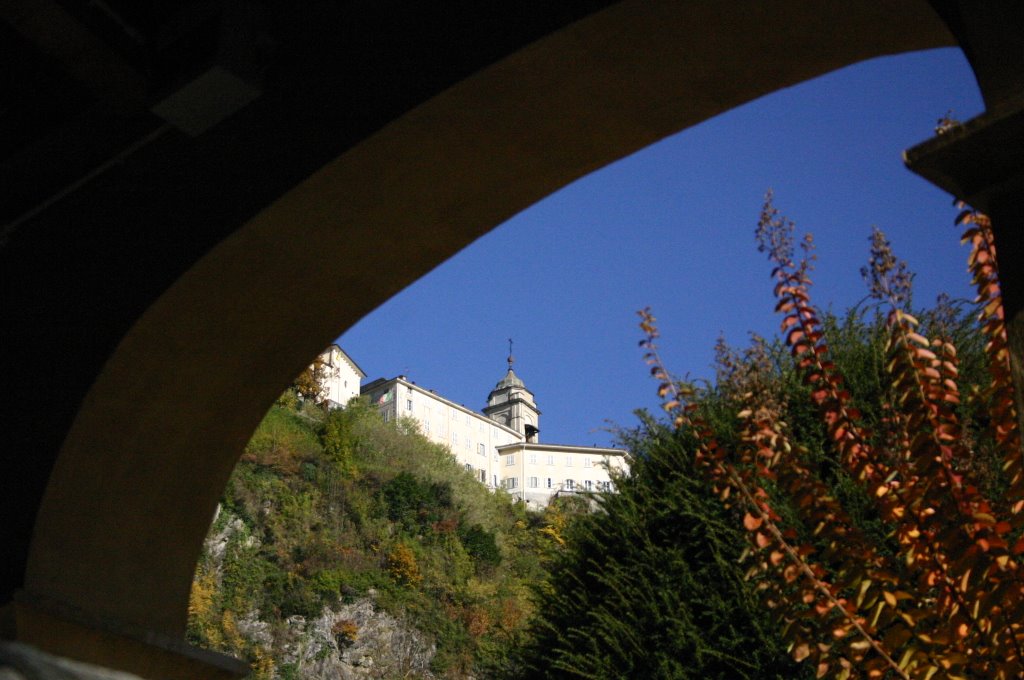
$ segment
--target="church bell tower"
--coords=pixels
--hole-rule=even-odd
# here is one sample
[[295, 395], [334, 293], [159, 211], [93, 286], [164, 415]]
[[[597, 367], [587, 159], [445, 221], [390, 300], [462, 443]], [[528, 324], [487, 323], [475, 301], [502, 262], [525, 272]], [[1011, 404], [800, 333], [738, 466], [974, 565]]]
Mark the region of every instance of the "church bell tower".
[[522, 434], [527, 442], [534, 443], [538, 442], [540, 412], [536, 405], [533, 393], [526, 388], [524, 383], [515, 373], [512, 366], [515, 360], [511, 350], [512, 342], [510, 338], [509, 343], [510, 352], [507, 359], [508, 371], [489, 394], [487, 404], [483, 411], [486, 416], [499, 423], [507, 426]]

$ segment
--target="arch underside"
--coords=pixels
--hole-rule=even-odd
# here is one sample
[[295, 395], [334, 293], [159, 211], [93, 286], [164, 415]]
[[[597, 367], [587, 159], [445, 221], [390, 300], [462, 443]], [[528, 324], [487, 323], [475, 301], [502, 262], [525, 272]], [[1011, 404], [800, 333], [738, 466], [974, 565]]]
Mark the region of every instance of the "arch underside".
[[809, 1], [743, 2], [647, 0], [614, 4], [509, 55], [391, 120], [279, 196], [209, 249], [132, 322], [83, 398], [54, 465], [37, 517], [24, 580], [25, 597], [57, 602], [178, 639], [184, 634], [188, 593], [194, 566], [217, 501], [246, 440], [278, 393], [320, 349], [387, 299], [493, 227], [571, 181], [658, 140], [760, 96], [847, 65], [878, 56], [954, 44], [949, 33], [924, 0], [836, 2]]

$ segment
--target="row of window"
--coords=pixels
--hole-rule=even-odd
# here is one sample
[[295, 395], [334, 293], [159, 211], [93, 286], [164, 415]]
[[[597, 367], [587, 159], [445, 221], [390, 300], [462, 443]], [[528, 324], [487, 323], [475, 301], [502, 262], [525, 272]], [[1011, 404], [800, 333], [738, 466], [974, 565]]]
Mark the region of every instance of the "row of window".
[[[397, 415], [393, 409], [389, 407], [396, 395], [392, 390], [382, 394], [376, 399], [376, 403], [382, 407], [381, 411], [386, 422]], [[431, 407], [430, 403], [424, 403], [422, 407], [423, 413], [419, 420], [427, 436], [433, 436], [433, 428], [431, 422]], [[442, 417], [437, 423], [437, 436], [442, 437], [447, 437], [448, 423], [442, 416], [445, 410], [444, 406], [439, 407]], [[452, 420], [458, 420], [459, 415], [463, 416], [466, 425], [471, 426], [473, 419], [469, 413], [454, 413]], [[405, 398], [405, 410], [410, 413], [416, 410], [413, 398]], [[476, 450], [478, 455], [487, 456], [487, 445], [478, 441]], [[451, 445], [453, 450], [459, 446], [459, 434], [451, 431]], [[477, 419], [477, 427], [481, 437], [485, 437], [486, 428], [485, 423]], [[463, 447], [467, 452], [473, 449], [471, 438], [467, 437], [463, 441]], [[510, 443], [511, 442], [498, 440], [497, 445]], [[495, 451], [494, 460], [498, 461], [498, 455]]]
[[[537, 464], [538, 458], [537, 453], [529, 453], [527, 459], [528, 464]], [[583, 456], [583, 467], [588, 468], [593, 467], [592, 457], [588, 456]], [[574, 459], [571, 454], [565, 456], [565, 467], [571, 467], [574, 465]], [[506, 465], [515, 465], [515, 454], [506, 455]], [[547, 455], [546, 464], [552, 466], [556, 464], [554, 455]]]
[[[478, 469], [474, 472], [473, 466], [467, 462], [464, 466], [466, 470], [474, 475], [474, 477], [478, 478], [480, 482], [486, 484], [487, 482], [487, 474], [485, 469]], [[498, 479], [496, 473], [493, 477], [493, 484], [496, 488], [498, 485]]]
[[[579, 489], [587, 491], [611, 491], [612, 487], [610, 481], [604, 481], [584, 480], [579, 484]], [[502, 487], [506, 489], [514, 489], [518, 488], [518, 478], [513, 477], [502, 480]], [[531, 476], [527, 480], [527, 488], [540, 488], [541, 478]], [[577, 480], [570, 479], [564, 479], [562, 486], [568, 490], [577, 490]], [[544, 488], [549, 489], [555, 489], [557, 486], [553, 478], [544, 478]]]
[[[431, 408], [427, 403], [423, 407], [426, 416], [424, 420], [429, 423]], [[410, 412], [414, 410], [413, 400], [410, 398], [406, 400], [406, 410]], [[465, 425], [471, 425], [471, 416], [467, 413], [463, 413]], [[477, 421], [478, 431], [482, 434], [485, 430], [485, 423]], [[455, 419], [459, 418], [457, 414], [454, 418]]]

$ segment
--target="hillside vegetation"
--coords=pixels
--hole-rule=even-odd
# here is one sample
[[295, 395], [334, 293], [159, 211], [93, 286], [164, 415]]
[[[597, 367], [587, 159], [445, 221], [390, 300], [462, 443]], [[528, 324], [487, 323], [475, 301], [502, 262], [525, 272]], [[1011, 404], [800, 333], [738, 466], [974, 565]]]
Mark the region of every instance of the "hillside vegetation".
[[554, 542], [545, 531], [546, 516], [526, 512], [503, 492], [491, 493], [454, 462], [447, 449], [427, 441], [411, 422], [383, 423], [375, 409], [356, 399], [345, 409], [327, 413], [285, 398], [268, 413], [248, 445], [229, 483], [197, 570], [190, 602], [189, 638], [194, 644], [251, 659], [256, 678], [459, 676], [504, 674], [510, 648], [519, 644], [533, 608], [528, 584], [543, 581], [542, 556]]
[[196, 573], [190, 604], [189, 637], [194, 644], [251, 660], [254, 678], [294, 678], [775, 677], [784, 676], [791, 668], [770, 626], [751, 621], [753, 600], [736, 560], [743, 543], [741, 533], [726, 527], [710, 493], [696, 486], [679, 445], [648, 419], [648, 428], [623, 435], [623, 442], [639, 454], [631, 477], [617, 480], [621, 494], [558, 499], [543, 512], [528, 512], [502, 491], [490, 492], [457, 464], [447, 448], [429, 442], [411, 421], [383, 422], [376, 409], [357, 399], [338, 412], [298, 406], [292, 390], [270, 411], [255, 433], [229, 483]]

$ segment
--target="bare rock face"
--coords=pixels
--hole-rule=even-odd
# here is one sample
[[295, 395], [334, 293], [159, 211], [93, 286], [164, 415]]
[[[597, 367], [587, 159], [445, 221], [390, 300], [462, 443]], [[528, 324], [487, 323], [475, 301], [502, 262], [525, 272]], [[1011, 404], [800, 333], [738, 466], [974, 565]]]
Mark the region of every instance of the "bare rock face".
[[429, 638], [399, 619], [375, 608], [372, 598], [366, 597], [348, 604], [340, 604], [335, 610], [325, 609], [317, 619], [306, 621], [301, 617], [293, 617], [288, 621], [293, 640], [283, 661], [296, 667], [299, 677], [325, 680], [339, 678], [346, 680], [400, 677], [432, 678], [429, 667], [436, 648]]
[[[365, 596], [347, 602], [341, 597], [331, 606], [324, 608], [316, 618], [308, 619], [299, 615], [292, 616], [282, 623], [265, 620], [259, 611], [238, 612], [235, 625], [243, 638], [274, 654], [278, 677], [297, 677], [306, 680], [362, 680], [380, 678], [434, 678], [428, 669], [437, 649], [432, 638], [419, 631], [406, 621], [377, 608], [375, 604], [375, 591], [371, 588]], [[205, 544], [207, 559], [219, 577], [229, 542], [241, 538], [249, 548], [259, 543], [258, 539], [248, 533], [241, 519], [228, 515], [220, 528], [207, 537]]]

